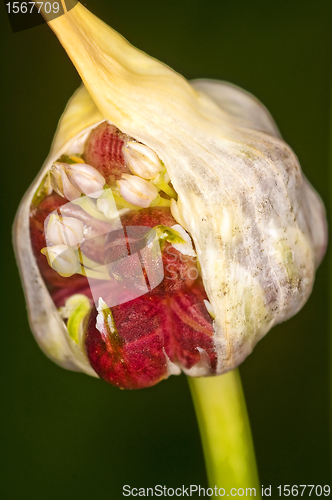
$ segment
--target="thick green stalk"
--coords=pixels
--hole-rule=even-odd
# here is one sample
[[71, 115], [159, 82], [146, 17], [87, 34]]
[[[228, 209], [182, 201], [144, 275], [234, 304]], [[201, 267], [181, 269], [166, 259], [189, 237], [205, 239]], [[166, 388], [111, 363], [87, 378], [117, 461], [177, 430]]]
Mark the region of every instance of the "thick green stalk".
[[211, 488], [224, 488], [226, 497], [232, 488], [243, 488], [245, 493], [247, 488], [256, 488], [256, 498], [260, 498], [261, 494], [251, 433], [240, 377], [237, 369], [220, 376], [204, 378], [188, 378], [200, 431], [209, 484]]

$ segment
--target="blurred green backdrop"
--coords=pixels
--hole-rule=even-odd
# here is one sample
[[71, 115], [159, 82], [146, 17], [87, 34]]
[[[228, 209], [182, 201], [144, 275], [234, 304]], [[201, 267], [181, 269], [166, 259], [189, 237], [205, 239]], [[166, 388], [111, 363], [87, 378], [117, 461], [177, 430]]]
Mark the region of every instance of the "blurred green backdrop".
[[[1, 367], [2, 374], [0, 426], [2, 449], [0, 492], [3, 499], [29, 499], [37, 496], [48, 500], [76, 498], [122, 498], [122, 486], [149, 487], [159, 484], [171, 487], [194, 484], [207, 485], [199, 434], [185, 376], [173, 377], [153, 388], [134, 392], [121, 391], [84, 375], [63, 370], [49, 361], [38, 348], [29, 329], [22, 290], [12, 250], [10, 233], [15, 212], [21, 198], [46, 158], [57, 123], [68, 99], [81, 82], [77, 73], [50, 29], [45, 25], [13, 35], [3, 6], [1, 16], [2, 68], [1, 241]], [[188, 78], [207, 77], [233, 82], [256, 95], [272, 113], [285, 139], [295, 151], [306, 175], [327, 203], [328, 195], [329, 121], [332, 57], [332, 6], [330, 0], [302, 1], [187, 0], [110, 2], [105, 0], [88, 0], [85, 6], [123, 35], [133, 44], [166, 63]], [[318, 271], [313, 294], [304, 309], [290, 321], [274, 328], [258, 345], [241, 367], [241, 371], [256, 450], [261, 483], [274, 486], [273, 497], [277, 498], [276, 486], [286, 484], [327, 484], [330, 478], [329, 429], [329, 395], [328, 288], [327, 259]]]

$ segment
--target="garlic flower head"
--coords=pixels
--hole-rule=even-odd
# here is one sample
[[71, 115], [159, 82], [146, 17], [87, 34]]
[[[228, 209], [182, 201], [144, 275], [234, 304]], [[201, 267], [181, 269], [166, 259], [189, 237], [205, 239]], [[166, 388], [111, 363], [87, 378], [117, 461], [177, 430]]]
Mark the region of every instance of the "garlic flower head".
[[[146, 375], [155, 369], [153, 383], [178, 371], [179, 366], [189, 374], [204, 375], [221, 374], [238, 366], [272, 327], [296, 314], [306, 302], [312, 290], [315, 272], [325, 253], [327, 242], [325, 209], [319, 196], [304, 176], [294, 153], [282, 139], [276, 125], [265, 107], [248, 93], [228, 83], [211, 80], [188, 81], [170, 68], [131, 46], [127, 41], [78, 3], [67, 13], [48, 22], [79, 72], [83, 83], [69, 102], [61, 119], [45, 166], [21, 203], [15, 223], [15, 247], [27, 300], [31, 326], [43, 350], [61, 366], [95, 375], [95, 369], [105, 350], [116, 353], [123, 379], [118, 384], [121, 388], [129, 369], [134, 375], [133, 388], [151, 385]], [[144, 273], [139, 276], [149, 295], [149, 305], [140, 295], [135, 303], [146, 316], [139, 315], [130, 301], [105, 309], [96, 326], [98, 311], [92, 303], [85, 340], [90, 356], [73, 341], [43, 278], [42, 273], [45, 262], [37, 265], [33, 237], [42, 239], [35, 218], [39, 208], [32, 205], [34, 196], [49, 171], [54, 192], [70, 201], [80, 198], [82, 193], [89, 196], [89, 203], [75, 208], [83, 220], [88, 219], [84, 206], [96, 215], [98, 238], [104, 236], [108, 250], [115, 245], [120, 253], [117, 260], [110, 256], [106, 263], [90, 256], [91, 268], [98, 283], [101, 299], [106, 303], [117, 283], [115, 278], [100, 284], [97, 277], [116, 264], [129, 275], [143, 263], [148, 270], [155, 260], [141, 247], [139, 255], [121, 255], [129, 248], [120, 237], [115, 237], [110, 228], [112, 222], [120, 233], [123, 223], [133, 227], [174, 226], [178, 224], [188, 233], [186, 254], [166, 240], [162, 252], [163, 266], [176, 265], [175, 279], [162, 289], [173, 296], [173, 312], [168, 316], [163, 308], [166, 302], [160, 292], [148, 287]], [[59, 161], [62, 156], [74, 151], [84, 138], [104, 121], [110, 124], [128, 139], [117, 153], [118, 164], [127, 162], [133, 175], [125, 174], [116, 182], [121, 195], [114, 189], [114, 205], [110, 196], [102, 193], [106, 178], [93, 166], [80, 163], [70, 165]], [[81, 280], [81, 267], [78, 250], [65, 246], [71, 242], [79, 243], [82, 235], [81, 226], [64, 219], [50, 221], [46, 235], [54, 245], [44, 251], [52, 268], [62, 276], [70, 276], [78, 290], [87, 284]], [[193, 340], [197, 331], [203, 336], [202, 344], [192, 346], [190, 365], [185, 365], [186, 354], [153, 342], [138, 349], [140, 357], [135, 366], [120, 331], [132, 320], [128, 335], [134, 335], [139, 317], [141, 333], [154, 326], [162, 331], [170, 316], [182, 323], [179, 332]], [[120, 217], [117, 211], [119, 207], [131, 209]], [[158, 194], [158, 188], [168, 195], [167, 199]], [[29, 215], [35, 225], [29, 230]], [[159, 196], [163, 206], [155, 206]], [[97, 374], [104, 376], [104, 365]], [[72, 240], [65, 241], [70, 230]], [[81, 317], [77, 309], [75, 318]]]

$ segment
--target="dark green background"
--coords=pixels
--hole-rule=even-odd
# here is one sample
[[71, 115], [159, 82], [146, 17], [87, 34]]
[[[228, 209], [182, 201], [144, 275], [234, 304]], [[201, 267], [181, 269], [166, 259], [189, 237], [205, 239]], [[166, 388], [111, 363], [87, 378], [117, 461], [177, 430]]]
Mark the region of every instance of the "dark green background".
[[[151, 389], [129, 392], [121, 391], [88, 376], [63, 370], [50, 362], [39, 350], [29, 329], [22, 290], [12, 251], [10, 230], [18, 203], [45, 159], [59, 118], [68, 99], [80, 83], [77, 73], [53, 34], [46, 25], [12, 35], [4, 7], [1, 11], [2, 69], [1, 223], [1, 363], [2, 381], [0, 418], [2, 463], [0, 469], [1, 499], [59, 499], [122, 498], [122, 485], [141, 486], [207, 484], [198, 430], [185, 376], [173, 377]], [[168, 64], [188, 78], [205, 77], [222, 79], [235, 83], [256, 95], [271, 111], [285, 139], [296, 152], [306, 175], [327, 203], [328, 193], [330, 79], [332, 64], [332, 12], [330, 0], [260, 1], [213, 0], [123, 1], [90, 0], [87, 7], [126, 37], [131, 43]], [[326, 259], [318, 271], [314, 291], [306, 306], [295, 318], [273, 329], [258, 345], [241, 367], [262, 484], [275, 486], [282, 484], [327, 484], [330, 480], [329, 431], [329, 403], [328, 280]]]

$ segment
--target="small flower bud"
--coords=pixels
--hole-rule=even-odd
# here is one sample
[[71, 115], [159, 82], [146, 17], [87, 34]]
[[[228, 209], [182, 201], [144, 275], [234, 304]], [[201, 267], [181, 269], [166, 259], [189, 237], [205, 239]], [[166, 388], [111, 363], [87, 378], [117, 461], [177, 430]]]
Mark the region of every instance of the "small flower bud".
[[149, 207], [151, 202], [158, 196], [158, 192], [155, 186], [149, 182], [141, 178], [134, 175], [123, 174], [121, 180], [117, 182], [122, 197], [127, 201], [133, 205], [145, 208]]
[[90, 302], [86, 295], [82, 294], [73, 294], [65, 301], [65, 305], [59, 308], [59, 313], [61, 317], [68, 320], [67, 325], [67, 329], [70, 336], [74, 342], [82, 348], [82, 351], [84, 351], [84, 323], [87, 315], [90, 311], [91, 307]]
[[70, 164], [66, 169], [66, 173], [71, 183], [79, 190], [83, 193], [97, 199], [101, 192], [105, 184], [105, 180], [103, 176], [93, 167], [86, 164], [79, 163], [77, 164]]
[[61, 196], [66, 197], [70, 202], [80, 197], [81, 193], [85, 194], [96, 199], [100, 194], [101, 189], [102, 190], [105, 183], [104, 177], [93, 167], [89, 165], [80, 163], [70, 164], [55, 162], [51, 169], [51, 181], [53, 189]]
[[172, 243], [172, 246], [181, 253], [185, 255], [190, 255], [188, 256], [196, 257], [196, 253], [194, 249], [193, 248], [191, 239], [188, 233], [183, 229], [181, 225], [177, 224], [171, 227], [171, 229], [173, 229], [179, 233], [181, 237], [184, 241], [184, 243]]
[[128, 141], [123, 148], [123, 152], [125, 160], [133, 174], [145, 179], [153, 179], [163, 170], [163, 166], [158, 157], [154, 151], [148, 147], [142, 144], [136, 142]]
[[65, 168], [68, 164], [58, 162], [54, 162], [52, 166], [50, 172], [51, 184], [54, 190], [59, 195], [66, 198], [70, 201], [72, 201], [80, 197], [81, 192], [72, 185], [67, 176]]
[[64, 245], [73, 246], [78, 245], [82, 242], [83, 236], [83, 224], [80, 220], [70, 217], [60, 217], [52, 213], [47, 226], [47, 237], [50, 242], [54, 245]]
[[208, 300], [203, 300], [204, 303], [208, 312], [212, 318], [213, 319], [215, 319], [215, 314], [213, 308], [211, 304]]
[[41, 251], [47, 258], [49, 265], [57, 272], [64, 277], [69, 277], [76, 273], [81, 272], [81, 265], [76, 254], [74, 250], [66, 245], [55, 245], [57, 246], [47, 247], [42, 249]]

